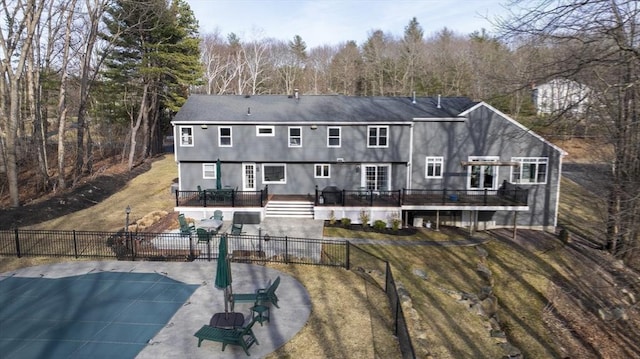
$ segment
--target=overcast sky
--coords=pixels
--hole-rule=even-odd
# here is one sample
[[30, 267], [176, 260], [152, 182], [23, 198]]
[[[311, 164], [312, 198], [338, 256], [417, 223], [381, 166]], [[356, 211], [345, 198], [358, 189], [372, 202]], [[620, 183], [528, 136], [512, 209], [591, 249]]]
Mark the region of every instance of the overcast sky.
[[224, 37], [232, 32], [237, 34], [241, 40], [269, 37], [289, 41], [296, 35], [300, 35], [309, 48], [324, 45], [336, 45], [349, 40], [355, 40], [359, 46], [366, 40], [371, 31], [379, 29], [396, 36], [402, 36], [405, 28], [413, 17], [417, 18], [427, 37], [445, 27], [458, 33], [465, 34], [484, 28], [490, 33], [494, 30], [487, 18], [492, 19], [507, 12], [501, 4], [506, 0], [314, 0], [186, 0], [189, 4], [199, 22], [201, 34], [214, 32], [216, 27]]

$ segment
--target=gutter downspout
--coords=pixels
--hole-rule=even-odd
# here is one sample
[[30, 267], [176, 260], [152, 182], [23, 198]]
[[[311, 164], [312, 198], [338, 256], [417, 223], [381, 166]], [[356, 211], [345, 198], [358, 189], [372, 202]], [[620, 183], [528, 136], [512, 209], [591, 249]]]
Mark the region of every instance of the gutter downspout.
[[407, 164], [406, 188], [407, 189], [411, 189], [412, 187], [412, 163], [413, 149], [414, 127], [414, 123], [411, 123], [410, 128], [409, 150], [409, 158]]

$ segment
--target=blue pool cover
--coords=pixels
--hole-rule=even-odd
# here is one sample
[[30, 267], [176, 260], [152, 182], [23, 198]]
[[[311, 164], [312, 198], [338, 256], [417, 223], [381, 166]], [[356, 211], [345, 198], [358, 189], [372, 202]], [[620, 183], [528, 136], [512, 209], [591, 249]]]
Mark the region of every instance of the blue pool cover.
[[0, 355], [3, 359], [54, 358], [134, 358], [166, 324], [199, 286], [189, 285], [156, 273], [108, 272], [99, 272], [57, 279], [12, 277], [0, 281]]

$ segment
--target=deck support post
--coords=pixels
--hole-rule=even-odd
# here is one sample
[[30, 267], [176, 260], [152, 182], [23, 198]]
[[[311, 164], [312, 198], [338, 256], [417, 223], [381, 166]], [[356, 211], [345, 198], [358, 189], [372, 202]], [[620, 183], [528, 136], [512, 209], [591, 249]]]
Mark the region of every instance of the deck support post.
[[435, 230], [438, 231], [439, 231], [440, 215], [440, 210], [436, 210], [436, 217]]
[[513, 239], [516, 239], [517, 233], [517, 211], [514, 211], [513, 231], [513, 236], [512, 234]]

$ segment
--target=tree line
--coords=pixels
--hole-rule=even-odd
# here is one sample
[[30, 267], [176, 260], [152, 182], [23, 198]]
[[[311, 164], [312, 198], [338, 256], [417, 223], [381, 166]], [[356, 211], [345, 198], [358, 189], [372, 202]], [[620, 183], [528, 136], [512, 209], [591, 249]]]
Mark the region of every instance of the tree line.
[[[402, 35], [371, 29], [362, 45], [347, 39], [342, 43], [307, 48], [304, 39], [294, 33], [290, 41], [269, 38], [256, 31], [244, 40], [236, 34], [198, 33], [198, 23], [185, 0], [1, 0], [3, 22], [0, 26], [0, 92], [1, 170], [6, 176], [1, 190], [9, 193], [11, 206], [20, 206], [20, 186], [30, 186], [42, 194], [70, 187], [78, 180], [95, 173], [95, 158], [117, 156], [130, 167], [161, 151], [162, 136], [171, 132], [169, 121], [190, 93], [251, 95], [268, 94], [336, 94], [362, 96], [467, 96], [487, 103], [537, 128], [575, 127], [577, 119], [568, 110], [537, 118], [532, 98], [532, 86], [556, 78], [570, 79], [590, 87], [588, 120], [596, 129], [595, 134], [613, 147], [615, 155], [611, 162], [610, 182], [601, 196], [607, 201], [606, 217], [607, 249], [624, 258], [636, 250], [640, 228], [640, 134], [638, 118], [639, 51], [639, 6], [637, 1], [615, 0], [509, 1], [506, 7], [514, 11], [494, 21], [498, 31], [493, 35], [481, 29], [470, 34], [459, 34], [445, 28], [427, 36], [417, 18], [409, 19]], [[35, 170], [26, 184], [17, 180], [24, 169]]]

